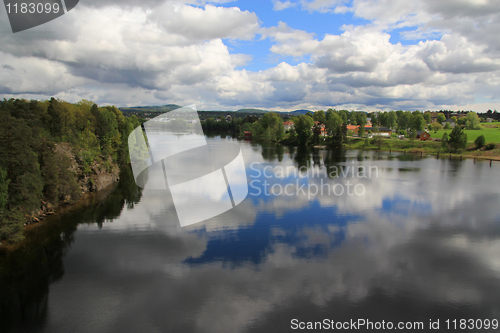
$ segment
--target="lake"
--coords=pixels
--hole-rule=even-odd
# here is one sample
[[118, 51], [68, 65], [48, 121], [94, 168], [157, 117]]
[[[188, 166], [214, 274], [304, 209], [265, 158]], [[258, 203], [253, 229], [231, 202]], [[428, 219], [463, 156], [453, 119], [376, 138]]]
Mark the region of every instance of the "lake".
[[[390, 325], [428, 331], [431, 327], [443, 330], [459, 330], [462, 324], [471, 325], [467, 331], [498, 327], [500, 313], [500, 164], [469, 160], [460, 161], [400, 153], [349, 150], [345, 151], [292, 147], [215, 137], [207, 139], [212, 146], [228, 141], [239, 143], [245, 163], [248, 183], [248, 196], [236, 207], [206, 221], [181, 227], [169, 192], [137, 188], [130, 170], [125, 170], [114, 190], [99, 194], [27, 231], [26, 241], [16, 249], [3, 255], [0, 268], [1, 315], [2, 329], [12, 332], [287, 332], [308, 328], [323, 329], [334, 328], [372, 330]], [[193, 203], [193, 212], [200, 208]]]

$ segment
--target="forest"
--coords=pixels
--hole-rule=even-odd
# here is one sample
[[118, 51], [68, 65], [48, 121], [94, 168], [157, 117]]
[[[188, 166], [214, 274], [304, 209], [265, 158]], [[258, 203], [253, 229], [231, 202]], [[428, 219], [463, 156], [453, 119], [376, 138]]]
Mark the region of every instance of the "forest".
[[[83, 100], [77, 103], [70, 103], [52, 98], [44, 101], [17, 99], [4, 100], [0, 102], [0, 194], [0, 241], [7, 240], [13, 244], [23, 239], [23, 226], [34, 212], [39, 211], [42, 205], [55, 207], [77, 200], [82, 194], [82, 186], [92, 185], [94, 168], [97, 165], [108, 170], [121, 167], [129, 163], [127, 140], [129, 133], [141, 123], [136, 116], [125, 117], [119, 109], [113, 106], [100, 107], [91, 101]], [[89, 184], [80, 184], [83, 178], [88, 180]]]

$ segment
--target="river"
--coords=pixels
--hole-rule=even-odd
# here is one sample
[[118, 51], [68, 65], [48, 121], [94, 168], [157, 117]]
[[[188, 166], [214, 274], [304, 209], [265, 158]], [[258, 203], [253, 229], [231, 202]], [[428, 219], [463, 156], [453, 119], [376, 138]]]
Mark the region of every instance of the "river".
[[334, 326], [338, 323], [365, 323], [355, 328], [372, 330], [366, 323], [375, 325], [423, 325], [423, 332], [438, 324], [440, 330], [459, 328], [461, 319], [480, 319], [469, 332], [500, 320], [500, 164], [469, 160], [460, 161], [408, 154], [371, 151], [336, 151], [256, 143], [217, 137], [208, 139], [213, 146], [222, 141], [234, 141], [240, 145], [246, 167], [249, 193], [245, 200], [229, 211], [203, 222], [181, 227], [168, 191], [142, 190], [136, 186], [131, 172], [126, 170], [111, 194], [96, 196], [28, 230], [25, 241], [15, 249], [3, 254], [0, 263], [1, 327], [9, 332], [287, 332], [310, 325]]

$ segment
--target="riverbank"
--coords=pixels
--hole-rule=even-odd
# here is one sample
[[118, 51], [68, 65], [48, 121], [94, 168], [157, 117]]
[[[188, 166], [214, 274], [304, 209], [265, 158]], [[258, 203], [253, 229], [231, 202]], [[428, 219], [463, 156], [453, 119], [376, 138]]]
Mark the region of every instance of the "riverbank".
[[118, 182], [114, 182], [107, 186], [97, 191], [90, 192], [86, 192], [75, 202], [64, 204], [54, 207], [36, 222], [28, 223], [25, 224], [23, 230], [24, 238], [21, 242], [12, 243], [6, 240], [0, 241], [0, 253], [4, 253], [14, 251], [29, 244], [36, 243], [41, 244], [47, 236], [47, 234], [52, 234], [54, 229], [60, 232], [66, 228], [62, 224], [66, 222], [61, 220], [61, 217], [77, 212], [75, 215], [82, 216], [79, 212], [83, 212], [90, 207], [93, 207], [101, 205], [106, 202], [106, 201], [116, 189], [118, 185]]
[[[86, 164], [80, 157], [80, 151], [76, 151], [70, 144], [66, 143], [55, 144], [54, 151], [61, 156], [65, 156], [70, 162], [69, 168], [78, 185], [79, 191], [77, 202], [84, 198], [86, 195], [103, 190], [115, 183], [119, 181], [120, 168], [109, 157], [107, 160], [102, 158], [94, 161], [90, 164]], [[63, 201], [56, 204], [44, 201], [40, 201], [40, 208], [34, 211], [30, 214], [26, 215], [26, 222], [22, 225], [25, 227], [39, 222], [48, 216], [53, 215], [61, 208], [74, 204], [76, 202], [68, 197]]]
[[[343, 149], [368, 150], [374, 150], [394, 152], [402, 152], [420, 154], [445, 156], [460, 158], [474, 158], [479, 159], [500, 161], [500, 144], [495, 143], [495, 148], [487, 151], [485, 148], [477, 149], [473, 143], [469, 142], [466, 149], [459, 152], [453, 153], [442, 147], [441, 141], [427, 141], [390, 138], [380, 138], [375, 139], [371, 138], [348, 137], [346, 141], [343, 145]], [[314, 148], [325, 149], [334, 149], [324, 141], [318, 144], [309, 146]], [[298, 145], [287, 142], [280, 142], [281, 145], [298, 147]]]
[[495, 148], [490, 150], [481, 149], [477, 149], [474, 144], [469, 143], [466, 149], [460, 152], [452, 153], [443, 148], [440, 141], [401, 140], [393, 138], [387, 139], [377, 140], [362, 138], [356, 138], [350, 137], [343, 148], [350, 149], [373, 150], [414, 153], [419, 153], [429, 155], [435, 155], [468, 158], [476, 158], [480, 159], [500, 161], [500, 145], [497, 143]]
[[2, 254], [35, 243], [42, 244], [49, 233], [55, 237], [63, 232], [73, 232], [78, 224], [83, 223], [97, 223], [101, 225], [107, 220], [117, 218], [121, 213], [124, 206], [132, 207], [139, 202], [142, 195], [142, 189], [137, 186], [130, 167], [124, 167], [119, 170], [119, 174], [118, 181], [114, 181], [109, 185], [96, 191], [88, 192], [84, 193], [79, 199], [69, 204], [61, 205], [54, 208], [52, 214], [47, 214], [45, 218], [36, 223], [25, 225], [23, 229], [24, 239], [18, 242], [10, 242], [4, 239], [0, 244], [0, 259]]

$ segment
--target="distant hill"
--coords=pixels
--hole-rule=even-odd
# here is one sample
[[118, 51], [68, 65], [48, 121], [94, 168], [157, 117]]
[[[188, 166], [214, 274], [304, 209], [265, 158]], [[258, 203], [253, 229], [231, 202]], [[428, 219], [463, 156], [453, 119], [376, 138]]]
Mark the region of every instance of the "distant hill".
[[307, 112], [311, 112], [310, 110], [300, 109], [302, 110], [297, 110], [289, 112], [288, 113], [288, 114], [297, 115], [303, 115], [309, 113]]
[[[169, 104], [161, 106], [145, 106], [123, 107], [119, 108], [123, 113], [130, 112], [168, 112], [180, 108], [181, 106], [174, 104]], [[238, 113], [255, 114], [264, 114], [272, 111], [260, 109], [252, 108], [243, 108], [245, 109], [240, 109], [236, 111], [219, 111], [213, 110], [209, 111], [199, 110], [197, 111], [209, 112], [230, 113], [234, 112]], [[281, 112], [273, 111], [278, 113], [290, 115], [302, 115], [310, 112], [310, 110], [300, 109], [302, 110], [297, 110], [289, 112]]]
[[180, 108], [181, 106], [173, 104], [166, 104], [168, 105], [158, 106], [142, 106], [128, 107], [124, 107], [118, 108], [123, 112], [144, 112], [148, 111], [157, 112], [166, 112], [174, 110]]
[[248, 108], [246, 109], [240, 109], [235, 112], [244, 113], [266, 113], [270, 111], [259, 109]]

